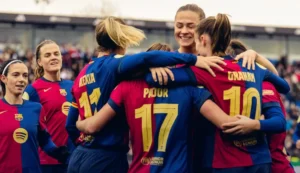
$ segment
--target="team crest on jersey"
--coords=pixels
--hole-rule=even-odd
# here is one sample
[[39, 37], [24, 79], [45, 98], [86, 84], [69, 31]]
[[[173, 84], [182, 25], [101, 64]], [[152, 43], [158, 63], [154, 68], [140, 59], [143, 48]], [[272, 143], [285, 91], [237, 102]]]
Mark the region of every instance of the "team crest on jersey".
[[62, 96], [66, 96], [67, 94], [66, 90], [64, 89], [60, 89], [60, 93]]
[[118, 54], [113, 57], [115, 58], [120, 58], [124, 57], [124, 55], [120, 55]]
[[24, 120], [23, 119], [23, 115], [21, 114], [15, 114], [15, 120], [20, 121]]
[[15, 141], [16, 142], [20, 144], [22, 144], [26, 142], [28, 138], [28, 133], [26, 129], [22, 128], [19, 128], [15, 130], [13, 134], [13, 138]]
[[65, 102], [63, 103], [61, 109], [63, 114], [64, 113], [67, 117], [69, 109], [71, 105], [71, 103], [69, 102]]

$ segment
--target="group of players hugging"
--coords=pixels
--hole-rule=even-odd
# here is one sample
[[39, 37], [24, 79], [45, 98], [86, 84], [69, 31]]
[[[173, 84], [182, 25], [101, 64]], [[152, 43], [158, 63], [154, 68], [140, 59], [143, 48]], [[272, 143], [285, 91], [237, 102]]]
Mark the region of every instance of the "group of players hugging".
[[[290, 89], [288, 83], [278, 76], [276, 69], [268, 60], [252, 50], [248, 50], [242, 42], [231, 39], [231, 24], [226, 14], [207, 17], [201, 8], [194, 4], [188, 4], [179, 8], [175, 16], [174, 35], [179, 46], [179, 50], [173, 50], [169, 45], [157, 42], [144, 52], [126, 55], [127, 47], [139, 45], [146, 37], [142, 31], [126, 24], [123, 20], [116, 17], [106, 17], [95, 26], [95, 38], [98, 44], [98, 57], [92, 59], [80, 72], [74, 81], [61, 79], [62, 57], [59, 46], [53, 40], [45, 40], [36, 47], [36, 60], [35, 81], [28, 85], [28, 67], [20, 60], [8, 60], [1, 65], [1, 86], [5, 96], [0, 101], [0, 173], [159, 173], [295, 173], [284, 147], [286, 121], [284, 108], [279, 93], [287, 93]], [[133, 155], [131, 165], [128, 164], [127, 155], [130, 143]]]

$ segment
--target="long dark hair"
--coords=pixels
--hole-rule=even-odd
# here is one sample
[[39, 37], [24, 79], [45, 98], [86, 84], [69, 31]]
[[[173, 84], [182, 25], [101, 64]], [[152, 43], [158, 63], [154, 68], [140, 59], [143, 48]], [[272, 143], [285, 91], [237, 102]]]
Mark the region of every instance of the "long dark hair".
[[[2, 64], [2, 65], [0, 69], [0, 75], [3, 76], [1, 75], [7, 76], [8, 73], [10, 69], [10, 66], [13, 64], [20, 63], [24, 63], [20, 60], [11, 59], [6, 61]], [[3, 96], [4, 96], [6, 92], [6, 88], [4, 83], [0, 80], [1, 87], [3, 92]]]

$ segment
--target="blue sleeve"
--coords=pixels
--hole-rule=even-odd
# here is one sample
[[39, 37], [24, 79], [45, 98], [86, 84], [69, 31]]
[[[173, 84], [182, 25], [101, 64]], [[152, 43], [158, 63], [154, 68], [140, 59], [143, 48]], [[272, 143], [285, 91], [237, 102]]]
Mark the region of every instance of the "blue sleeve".
[[117, 113], [115, 114], [121, 114], [119, 113], [123, 112], [124, 109], [122, 109], [124, 108], [118, 105], [110, 98], [107, 103], [108, 104], [110, 105], [112, 109]]
[[62, 163], [66, 163], [68, 158], [70, 154], [69, 154], [67, 146], [61, 146], [57, 147], [52, 140], [46, 128], [46, 126], [43, 120], [44, 115], [45, 117], [45, 112], [41, 105], [41, 111], [39, 117], [39, 123], [37, 127], [37, 138], [39, 145], [42, 149], [45, 152], [50, 156], [56, 159], [60, 162]]
[[46, 129], [44, 129], [40, 126], [39, 125], [38, 134], [38, 139], [39, 145], [46, 154], [56, 159], [60, 162], [62, 163], [66, 163], [68, 159], [70, 154], [69, 155], [68, 148], [65, 146], [63, 146], [57, 147], [52, 140], [49, 133], [48, 133]]
[[23, 99], [26, 100], [32, 101], [35, 102], [40, 102], [39, 96], [36, 90], [32, 85], [28, 85], [25, 90], [23, 95]]
[[269, 106], [265, 106], [263, 109], [263, 113], [265, 116], [265, 120], [260, 120], [261, 129], [260, 130], [264, 132], [279, 133], [284, 132], [286, 129], [286, 121], [284, 117], [284, 115], [280, 106], [279, 103], [275, 102], [271, 102], [270, 101]]
[[264, 80], [267, 81], [271, 82], [275, 87], [277, 91], [283, 94], [287, 94], [290, 90], [290, 86], [289, 85], [285, 80], [278, 76], [277, 76], [269, 71], [267, 69], [264, 76]]
[[205, 89], [202, 87], [193, 87], [191, 95], [193, 99], [193, 103], [196, 107], [198, 111], [200, 110], [202, 106], [207, 100], [212, 98], [212, 96], [210, 92], [206, 89]]
[[293, 135], [293, 140], [295, 144], [300, 138], [300, 124], [298, 120], [297, 125], [295, 131]]
[[[169, 76], [168, 75], [168, 80], [167, 87], [176, 87], [186, 85], [197, 85], [197, 81], [195, 76], [191, 68], [187, 67], [182, 67], [184, 68], [175, 68], [171, 69], [171, 70], [174, 75], [175, 80], [173, 81], [171, 80]], [[151, 86], [157, 87], [161, 86], [158, 81], [156, 82], [153, 80], [152, 75], [151, 73], [147, 73], [145, 77], [146, 82]]]
[[136, 54], [130, 55], [125, 55], [120, 62], [118, 69], [118, 73], [121, 74], [126, 73], [135, 72], [142, 69], [147, 69], [151, 67], [162, 67], [174, 65], [179, 64], [184, 64], [193, 65], [196, 63], [197, 59], [196, 55], [190, 54], [185, 54], [173, 52], [157, 51], [152, 51], [148, 52], [144, 52]]
[[74, 100], [73, 101], [71, 106], [70, 106], [67, 118], [66, 125], [66, 129], [70, 139], [73, 143], [75, 145], [76, 145], [76, 141], [79, 137], [80, 135], [80, 131], [77, 129], [76, 124], [76, 123], [78, 119], [79, 113], [78, 109], [75, 104], [76, 104]]
[[44, 151], [49, 155], [51, 156], [51, 152], [57, 148], [57, 147], [52, 140], [50, 136], [50, 135], [46, 129], [41, 128], [41, 126], [39, 126], [38, 137], [39, 145], [42, 149]]

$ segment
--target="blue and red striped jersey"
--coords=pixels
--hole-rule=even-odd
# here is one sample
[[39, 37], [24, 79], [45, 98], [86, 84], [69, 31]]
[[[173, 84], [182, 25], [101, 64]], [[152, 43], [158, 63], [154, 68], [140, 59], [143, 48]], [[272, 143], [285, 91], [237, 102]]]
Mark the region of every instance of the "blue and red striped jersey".
[[[286, 132], [281, 132], [283, 133], [275, 134], [267, 134], [267, 137], [272, 159], [272, 173], [293, 173], [295, 172], [288, 159], [287, 158], [288, 156], [285, 149], [285, 144]], [[272, 84], [268, 82], [263, 82], [263, 90], [262, 95], [263, 95], [262, 99], [263, 103], [263, 109], [265, 109], [272, 106], [276, 106], [280, 107], [285, 117], [286, 117], [286, 111], [282, 102], [281, 99], [280, 95]]]
[[11, 105], [7, 103], [3, 98], [0, 102], [0, 172], [3, 173], [11, 172], [16, 173], [24, 173], [28, 172], [33, 173], [41, 173], [40, 166], [40, 161], [38, 153], [38, 146], [40, 145], [44, 150], [49, 151], [53, 151], [56, 147], [51, 140], [49, 134], [47, 133], [43, 119], [46, 115], [42, 107], [39, 103], [24, 101], [22, 105]]
[[127, 121], [129, 125], [130, 130], [133, 155], [133, 159], [129, 169], [129, 173], [155, 173], [184, 172], [191, 172], [191, 145], [189, 137], [189, 129], [192, 122], [192, 109], [194, 105], [199, 111], [204, 102], [212, 96], [206, 89], [189, 86], [178, 88], [152, 88], [143, 80], [137, 80], [135, 81], [125, 81], [120, 83], [112, 93], [108, 103], [117, 113], [125, 109]]
[[[66, 132], [65, 126], [68, 113], [72, 100], [71, 89], [73, 85], [73, 82], [69, 80], [63, 80], [55, 82], [49, 81], [42, 77], [36, 80], [32, 85], [28, 85], [24, 93], [23, 98], [32, 101], [40, 103], [43, 107], [45, 111], [45, 116], [43, 119], [48, 131], [49, 132], [54, 143], [58, 146], [67, 146], [71, 153], [75, 148], [70, 139], [69, 141], [67, 130]], [[61, 164], [57, 160], [49, 156], [43, 151], [40, 148], [39, 151], [41, 164]]]
[[[255, 71], [246, 69], [242, 67], [242, 61], [235, 61], [229, 56], [225, 56], [225, 61], [227, 65], [223, 66], [224, 71], [216, 70], [216, 77], [214, 78], [206, 71], [192, 66], [191, 68], [195, 75], [198, 84], [205, 86], [211, 92], [216, 103], [221, 107], [223, 111], [232, 116], [239, 115], [244, 115], [254, 119], [259, 119], [261, 114], [262, 106], [262, 84], [263, 80], [270, 80], [276, 83], [287, 83], [282, 79], [281, 79], [270, 72], [257, 65]], [[205, 142], [204, 153], [203, 166], [217, 168], [227, 168], [248, 166], [266, 163], [271, 163], [271, 159], [267, 143], [263, 134], [261, 133], [239, 137], [235, 137], [235, 139], [227, 138], [220, 130], [213, 126], [211, 126], [215, 134], [213, 138], [208, 137]]]
[[[172, 70], [175, 76], [175, 82], [170, 81], [170, 85], [178, 84], [176, 80], [187, 82], [185, 79], [189, 79], [188, 83], [191, 84], [191, 83], [205, 86], [212, 94], [215, 102], [221, 107], [223, 111], [232, 116], [239, 115], [244, 115], [254, 119], [259, 119], [261, 114], [262, 106], [262, 83], [264, 79], [272, 82], [283, 92], [289, 92], [289, 87], [287, 82], [256, 64], [256, 71], [244, 69], [241, 61], [235, 61], [229, 56], [225, 56], [224, 58], [227, 65], [223, 66], [224, 71], [222, 71], [215, 69], [216, 77], [212, 77], [207, 71], [194, 67]], [[204, 167], [221, 168], [227, 168], [248, 166], [266, 163], [271, 163], [271, 158], [266, 140], [262, 133], [256, 133], [252, 135], [237, 137], [225, 135], [213, 125], [208, 123], [203, 125], [205, 130], [201, 137], [204, 140], [202, 148], [203, 148], [202, 164]], [[153, 84], [153, 80], [147, 75], [147, 81]]]
[[159, 51], [152, 51], [131, 55], [117, 55], [113, 54], [104, 56], [100, 58], [93, 58], [92, 61], [83, 68], [76, 79], [75, 78], [73, 89], [72, 87], [73, 102], [70, 110], [66, 127], [73, 141], [79, 137], [78, 142], [85, 146], [95, 148], [99, 147], [103, 148], [120, 149], [123, 151], [128, 151], [128, 128], [125, 117], [120, 116], [115, 118], [99, 132], [93, 135], [87, 135], [81, 134], [80, 137], [78, 131], [76, 131], [76, 122], [79, 113], [80, 117], [84, 119], [89, 117], [102, 108], [102, 107], [109, 99], [110, 94], [117, 84], [122, 80], [130, 78], [141, 71], [148, 71], [149, 67], [173, 65], [180, 63], [195, 64], [196, 60], [196, 56], [187, 54], [183, 54]]

